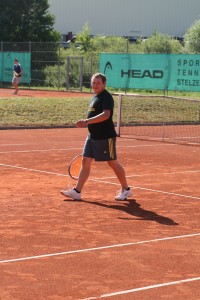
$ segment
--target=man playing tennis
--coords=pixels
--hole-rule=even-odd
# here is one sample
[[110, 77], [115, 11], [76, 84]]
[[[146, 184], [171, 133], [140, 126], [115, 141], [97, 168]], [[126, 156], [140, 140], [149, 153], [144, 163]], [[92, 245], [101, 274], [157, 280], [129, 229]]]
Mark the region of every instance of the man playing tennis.
[[69, 198], [76, 200], [81, 200], [81, 192], [83, 187], [89, 176], [92, 162], [94, 158], [96, 162], [107, 161], [108, 165], [113, 169], [121, 185], [121, 189], [115, 199], [118, 200], [124, 200], [127, 198], [132, 196], [132, 191], [128, 185], [127, 182], [124, 169], [117, 159], [116, 148], [116, 133], [112, 119], [114, 106], [114, 101], [112, 95], [105, 89], [106, 85], [106, 78], [104, 74], [96, 73], [91, 77], [91, 85], [94, 92], [94, 95], [91, 101], [88, 112], [87, 119], [80, 120], [76, 123], [76, 127], [81, 128], [88, 126], [89, 133], [86, 139], [83, 151], [83, 155], [82, 164], [76, 187], [73, 189], [61, 190], [61, 194]]
[[13, 74], [12, 85], [14, 86], [15, 90], [16, 91], [12, 94], [17, 94], [19, 89], [19, 87], [18, 86], [21, 80], [22, 72], [22, 68], [18, 61], [17, 57], [14, 61]]

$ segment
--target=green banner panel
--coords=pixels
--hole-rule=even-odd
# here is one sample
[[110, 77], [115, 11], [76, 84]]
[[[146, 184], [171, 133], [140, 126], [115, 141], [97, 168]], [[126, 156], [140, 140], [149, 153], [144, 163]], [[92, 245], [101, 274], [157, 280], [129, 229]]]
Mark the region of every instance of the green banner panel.
[[1, 52], [0, 53], [0, 82], [2, 82], [3, 74], [3, 67], [2, 69], [3, 61], [3, 56]]
[[100, 71], [106, 75], [107, 79], [107, 85], [114, 88], [121, 88], [126, 89], [130, 88], [135, 89], [170, 90], [187, 91], [193, 91], [195, 92], [200, 91], [200, 54], [184, 54], [186, 55], [178, 54], [108, 54], [100, 54]]
[[11, 82], [13, 77], [13, 73], [14, 59], [17, 58], [23, 70], [23, 75], [21, 81], [21, 83], [30, 83], [31, 73], [31, 55], [30, 53], [20, 52], [1, 52], [0, 55], [0, 81], [3, 82]]

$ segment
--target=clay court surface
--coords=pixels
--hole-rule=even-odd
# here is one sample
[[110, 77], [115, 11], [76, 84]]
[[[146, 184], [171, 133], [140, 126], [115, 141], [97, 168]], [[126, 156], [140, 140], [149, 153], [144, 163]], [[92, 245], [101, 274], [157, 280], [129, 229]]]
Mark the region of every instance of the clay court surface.
[[160, 299], [193, 300], [200, 299], [200, 151], [200, 147], [121, 138], [117, 140], [118, 158], [125, 168], [129, 184], [134, 189], [134, 196], [130, 200], [118, 202], [114, 199], [116, 192], [121, 187], [106, 163], [93, 163], [90, 179], [82, 192], [83, 201], [76, 201], [64, 198], [59, 190], [67, 186], [74, 186], [75, 182], [67, 175], [67, 165], [73, 157], [81, 152], [87, 133], [86, 129], [65, 128], [59, 129], [0, 130], [0, 183], [1, 187], [0, 258], [0, 300], [41, 300], [45, 299], [60, 300], [88, 300], [97, 299], [138, 300]]
[[29, 89], [28, 90], [22, 89], [20, 89], [17, 95], [13, 95], [14, 89], [0, 89], [0, 98], [5, 97], [10, 97], [18, 99], [16, 98], [19, 97], [36, 97], [34, 98], [49, 97], [53, 98], [56, 97], [67, 97], [72, 96], [77, 97], [87, 97], [91, 95], [90, 93], [83, 93], [72, 91], [53, 91], [43, 90], [45, 91]]

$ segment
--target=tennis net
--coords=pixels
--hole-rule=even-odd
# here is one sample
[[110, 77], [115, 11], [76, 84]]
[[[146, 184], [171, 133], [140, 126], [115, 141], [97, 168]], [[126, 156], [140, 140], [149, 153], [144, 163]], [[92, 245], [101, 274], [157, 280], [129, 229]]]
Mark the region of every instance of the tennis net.
[[123, 137], [142, 139], [147, 139], [179, 143], [196, 144], [200, 143], [200, 100], [194, 100], [182, 98], [166, 96], [151, 96], [135, 95], [119, 94], [118, 99], [117, 133], [117, 135]]

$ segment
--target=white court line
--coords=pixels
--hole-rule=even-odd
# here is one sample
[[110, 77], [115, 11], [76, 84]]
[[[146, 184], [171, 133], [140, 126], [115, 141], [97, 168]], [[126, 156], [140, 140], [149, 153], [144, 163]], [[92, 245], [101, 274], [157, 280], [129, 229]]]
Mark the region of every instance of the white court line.
[[50, 149], [44, 149], [28, 150], [15, 150], [11, 151], [13, 150], [9, 151], [0, 151], [1, 154], [16, 153], [25, 153], [40, 152], [44, 152], [59, 151], [65, 151], [78, 150], [82, 150], [82, 146], [81, 148], [68, 148], [58, 149], [54, 148]]
[[36, 169], [28, 168], [19, 166], [4, 164], [0, 164], [0, 166], [2, 166], [6, 167], [19, 169], [28, 171], [42, 173], [47, 174], [60, 176], [67, 177], [70, 176], [65, 174], [53, 172], [49, 171], [47, 171]]
[[[80, 150], [82, 151], [83, 148], [81, 147], [76, 148], [72, 147], [74, 148], [59, 148], [45, 149], [27, 150], [18, 150], [2, 151], [0, 152], [1, 154], [14, 153], [22, 153], [43, 152], [60, 151]], [[155, 144], [157, 145], [149, 144], [151, 145], [146, 144], [144, 145], [136, 145], [118, 146], [118, 148], [135, 148], [146, 147], [163, 146], [163, 144]], [[171, 144], [165, 144], [168, 146], [175, 146], [177, 145]], [[10, 146], [9, 143], [8, 146]], [[2, 145], [0, 145], [0, 146], [4, 146]], [[24, 145], [26, 145], [25, 143]]]
[[[159, 193], [165, 194], [172, 195], [185, 198], [188, 198], [200, 200], [200, 197], [193, 196], [181, 194], [169, 192], [158, 190], [148, 188], [140, 187], [133, 185], [135, 186], [130, 186], [131, 188], [143, 190]], [[92, 178], [88, 179], [91, 181], [95, 181], [109, 184], [114, 185], [121, 185], [117, 183], [112, 183], [108, 181], [100, 180]]]
[[86, 252], [97, 251], [108, 249], [137, 245], [149, 243], [151, 243], [163, 241], [167, 241], [175, 239], [189, 238], [191, 237], [200, 236], [200, 233], [194, 233], [196, 234], [191, 234], [185, 235], [175, 236], [163, 238], [159, 238], [150, 240], [146, 240], [137, 242], [132, 242], [128, 243], [111, 245], [93, 248], [89, 248], [77, 250], [68, 251], [64, 252], [55, 253], [38, 255], [36, 256], [32, 256], [20, 258], [10, 259], [6, 260], [2, 260], [1, 259], [0, 264], [7, 263], [22, 261], [30, 260], [35, 259], [39, 259], [43, 258], [59, 256], [64, 255], [74, 254]]
[[[8, 167], [11, 168], [15, 168], [24, 170], [34, 172], [42, 173], [52, 175], [67, 177], [70, 175], [66, 174], [65, 174], [48, 171], [45, 171], [37, 169], [33, 169], [19, 166], [4, 164], [0, 164], [0, 166]], [[129, 186], [135, 189], [137, 189], [149, 191], [159, 193], [176, 196], [186, 198], [200, 200], [200, 197], [193, 196], [169, 192], [158, 190], [147, 188], [135, 186]], [[106, 183], [107, 184], [120, 186], [120, 184], [118, 183], [114, 183], [109, 181], [97, 179], [95, 178], [89, 178], [90, 181]]]
[[[130, 175], [126, 175], [127, 178], [140, 177], [148, 176], [157, 175], [167, 175], [180, 174], [195, 173], [199, 173], [200, 171], [200, 170], [186, 170], [184, 171], [169, 172], [159, 173], [161, 172], [151, 173], [146, 173], [138, 174]], [[114, 179], [117, 177], [115, 176], [106, 176], [108, 177], [104, 177], [104, 179]], [[95, 177], [95, 179], [100, 179], [102, 178]]]
[[81, 299], [82, 300], [95, 300], [103, 298], [107, 298], [115, 296], [123, 295], [140, 291], [144, 291], [145, 290], [158, 288], [168, 286], [175, 285], [183, 283], [191, 282], [200, 280], [200, 277], [193, 277], [195, 278], [191, 278], [175, 281], [158, 284], [146, 286], [138, 288], [116, 292], [107, 294], [105, 294], [98, 296]]
[[150, 188], [145, 188], [134, 186], [134, 188], [137, 188], [141, 190], [149, 191], [159, 193], [171, 195], [181, 197], [192, 199], [195, 199], [200, 200], [200, 197], [193, 196], [180, 194], [178, 193], [167, 192], [159, 190], [149, 189]]
[[[186, 171], [181, 171], [171, 172], [157, 173], [159, 172], [153, 173], [145, 173], [141, 174], [127, 175], [126, 177], [130, 178], [135, 177], [151, 176], [154, 175], [169, 175], [176, 174], [199, 173], [200, 171], [200, 170], [188, 170]], [[51, 173], [57, 175], [61, 175], [66, 176], [63, 174], [52, 172], [44, 171], [41, 170], [28, 168], [19, 166], [6, 164], [1, 164], [0, 162], [0, 166], [4, 166], [12, 168], [19, 168], [32, 171], [41, 172], [45, 173], [46, 172], [47, 174]], [[114, 176], [108, 176], [103, 178], [105, 179], [103, 180], [108, 179], [113, 179], [117, 178]], [[93, 179], [97, 180], [101, 180], [101, 178], [96, 177]]]
[[18, 146], [31, 145], [35, 145], [35, 143], [20, 143], [16, 144], [0, 144], [0, 147], [11, 146]]

